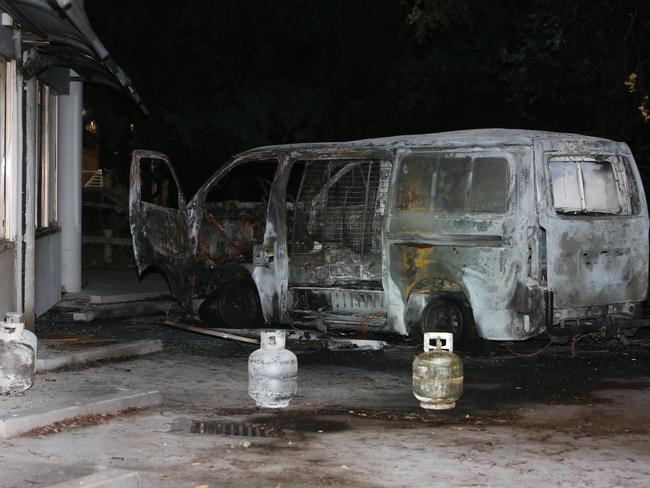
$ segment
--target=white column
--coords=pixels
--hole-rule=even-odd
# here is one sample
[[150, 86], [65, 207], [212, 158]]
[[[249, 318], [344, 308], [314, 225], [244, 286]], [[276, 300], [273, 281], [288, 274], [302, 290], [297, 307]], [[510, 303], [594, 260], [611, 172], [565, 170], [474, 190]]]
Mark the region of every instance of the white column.
[[15, 311], [23, 312], [23, 260], [24, 256], [23, 249], [23, 186], [23, 135], [22, 126], [23, 114], [22, 110], [23, 104], [23, 80], [22, 75], [16, 68], [16, 61], [11, 61], [8, 65], [7, 75], [6, 122], [6, 166], [7, 226], [9, 239], [16, 243], [15, 262]]
[[35, 320], [35, 227], [35, 205], [37, 144], [38, 94], [36, 78], [33, 78], [25, 82], [25, 165], [24, 242], [24, 317], [26, 328], [33, 329]]
[[[82, 275], [81, 263], [82, 229], [82, 135], [83, 128], [82, 111], [83, 83], [79, 81], [71, 81], [69, 95], [59, 95], [58, 124], [58, 155], [57, 159], [58, 169], [58, 223], [62, 230], [61, 243], [62, 253], [61, 260], [61, 278], [64, 291], [73, 293], [81, 291]], [[71, 78], [76, 77], [75, 73], [71, 71]]]

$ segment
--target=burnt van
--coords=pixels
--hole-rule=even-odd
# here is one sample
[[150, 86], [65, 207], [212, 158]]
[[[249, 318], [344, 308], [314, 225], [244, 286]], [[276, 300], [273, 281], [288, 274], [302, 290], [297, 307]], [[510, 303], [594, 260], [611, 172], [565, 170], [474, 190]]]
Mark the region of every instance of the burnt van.
[[193, 300], [202, 299], [201, 316], [225, 327], [246, 328], [282, 323], [329, 329], [357, 330], [419, 335], [428, 331], [451, 331], [458, 337], [472, 333], [489, 340], [523, 340], [540, 334], [565, 335], [596, 330], [630, 334], [649, 322], [640, 318], [641, 304], [646, 298], [648, 282], [648, 212], [644, 192], [634, 159], [626, 143], [579, 135], [523, 130], [484, 129], [334, 143], [299, 144], [257, 148], [238, 155], [219, 167], [193, 198], [187, 202], [169, 158], [159, 152], [135, 150], [131, 161], [130, 218], [135, 258], [140, 274], [152, 270], [165, 274], [175, 295], [188, 309]]

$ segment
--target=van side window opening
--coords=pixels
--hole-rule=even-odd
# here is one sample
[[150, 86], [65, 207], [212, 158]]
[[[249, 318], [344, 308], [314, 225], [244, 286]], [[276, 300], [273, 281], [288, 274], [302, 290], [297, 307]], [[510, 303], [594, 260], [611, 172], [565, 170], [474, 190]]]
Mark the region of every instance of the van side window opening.
[[206, 197], [206, 202], [212, 202], [238, 201], [243, 202], [267, 202], [271, 187], [278, 163], [274, 158], [270, 160], [248, 161], [234, 167], [213, 184]]
[[267, 209], [272, 184], [278, 164], [277, 159], [244, 161], [229, 169], [216, 180], [212, 182], [206, 193], [198, 239], [198, 258], [210, 266], [217, 266], [229, 262], [253, 262], [253, 245], [263, 243], [267, 217]]
[[508, 163], [506, 158], [461, 156], [445, 154], [424, 155], [412, 154], [403, 158], [397, 182], [396, 205], [398, 211], [417, 212], [433, 211], [440, 212], [474, 212], [494, 213], [503, 212], [507, 209], [508, 186]]
[[379, 193], [387, 194], [387, 185], [381, 185], [382, 167], [380, 161], [356, 160], [301, 161], [294, 164], [294, 169], [301, 168], [303, 172], [293, 207], [289, 225], [289, 245], [292, 253], [318, 253], [326, 247], [342, 247], [363, 255], [373, 251], [379, 252], [381, 240], [381, 219], [376, 216], [384, 210], [378, 207]]
[[606, 160], [601, 161], [586, 159], [564, 160], [551, 159], [549, 163], [554, 208], [558, 214], [588, 214], [592, 213], [605, 214], [614, 214], [629, 213], [629, 197], [627, 202], [619, 187], [619, 179], [611, 162]]
[[153, 158], [141, 158], [140, 163], [141, 189], [141, 201], [168, 208], [178, 209], [178, 198], [179, 190], [169, 167], [165, 161]]

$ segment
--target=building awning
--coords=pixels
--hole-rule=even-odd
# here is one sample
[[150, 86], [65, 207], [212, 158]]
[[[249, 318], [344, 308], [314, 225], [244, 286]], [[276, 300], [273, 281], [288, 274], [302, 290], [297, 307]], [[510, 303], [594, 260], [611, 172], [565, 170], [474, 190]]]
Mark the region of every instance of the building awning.
[[23, 67], [23, 73], [27, 78], [41, 74], [51, 68], [60, 67], [71, 68], [85, 81], [105, 84], [126, 91], [143, 111], [147, 112], [131, 81], [123, 70], [114, 62], [109, 53], [94, 32], [85, 13], [82, 0], [0, 0], [0, 9], [13, 17], [14, 21], [22, 27], [22, 38], [23, 50], [28, 51]]

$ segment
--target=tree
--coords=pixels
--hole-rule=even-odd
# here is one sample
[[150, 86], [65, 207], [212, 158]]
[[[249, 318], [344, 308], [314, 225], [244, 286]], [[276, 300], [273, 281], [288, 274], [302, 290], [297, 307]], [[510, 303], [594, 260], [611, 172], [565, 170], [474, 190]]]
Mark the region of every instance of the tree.
[[[405, 133], [418, 133], [478, 127], [516, 127], [585, 133], [628, 141], [643, 167], [650, 158], [647, 116], [650, 109], [645, 82], [648, 71], [650, 7], [639, 0], [623, 0], [614, 3], [602, 0], [532, 0], [524, 3], [511, 0], [333, 0], [321, 2], [241, 0], [237, 2], [103, 1], [89, 0], [85, 3], [91, 22], [116, 59], [128, 72], [152, 113], [148, 120], [129, 112], [123, 122], [135, 123], [134, 141], [163, 151], [179, 162], [183, 180], [195, 189], [230, 154], [260, 145], [310, 141], [342, 140]], [[102, 106], [103, 91], [89, 91], [88, 108]]]

